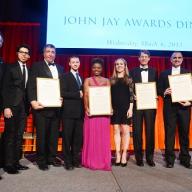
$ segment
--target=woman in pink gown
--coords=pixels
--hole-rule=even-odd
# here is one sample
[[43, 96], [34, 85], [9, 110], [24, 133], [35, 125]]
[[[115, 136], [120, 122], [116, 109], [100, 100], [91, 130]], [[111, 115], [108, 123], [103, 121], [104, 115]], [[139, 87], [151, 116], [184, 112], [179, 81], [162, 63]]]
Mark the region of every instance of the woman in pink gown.
[[92, 70], [93, 76], [89, 78], [86, 79], [84, 85], [84, 95], [85, 113], [86, 111], [84, 122], [84, 129], [82, 157], [82, 165], [88, 168], [95, 170], [103, 170], [110, 171], [111, 169], [111, 161], [110, 138], [110, 117], [108, 116], [91, 116], [89, 115], [88, 92], [88, 88], [91, 86], [109, 86], [110, 84], [109, 80], [101, 76], [103, 64], [103, 60], [98, 58], [96, 58], [92, 60]]

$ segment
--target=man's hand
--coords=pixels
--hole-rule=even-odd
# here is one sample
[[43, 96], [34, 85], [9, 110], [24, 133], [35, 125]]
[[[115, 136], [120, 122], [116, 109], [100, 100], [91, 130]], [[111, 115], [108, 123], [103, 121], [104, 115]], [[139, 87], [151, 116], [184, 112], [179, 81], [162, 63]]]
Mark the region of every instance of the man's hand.
[[37, 101], [31, 101], [32, 108], [36, 110], [43, 109], [44, 107], [42, 104]]
[[171, 95], [172, 91], [171, 88], [167, 88], [164, 93], [164, 96], [169, 95]]
[[10, 108], [5, 108], [4, 111], [4, 117], [9, 119], [10, 118], [13, 116], [12, 111]]
[[80, 98], [83, 98], [83, 92], [84, 91], [80, 90]]
[[181, 101], [183, 102], [179, 102], [182, 106], [186, 107], [191, 105], [191, 102], [187, 101]]

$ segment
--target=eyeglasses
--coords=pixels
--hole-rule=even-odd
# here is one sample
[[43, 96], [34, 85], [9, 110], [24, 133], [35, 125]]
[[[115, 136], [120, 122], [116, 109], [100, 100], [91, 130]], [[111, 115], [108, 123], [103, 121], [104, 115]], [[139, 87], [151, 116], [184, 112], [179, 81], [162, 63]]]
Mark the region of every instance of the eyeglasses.
[[19, 53], [29, 55], [29, 52], [19, 51]]

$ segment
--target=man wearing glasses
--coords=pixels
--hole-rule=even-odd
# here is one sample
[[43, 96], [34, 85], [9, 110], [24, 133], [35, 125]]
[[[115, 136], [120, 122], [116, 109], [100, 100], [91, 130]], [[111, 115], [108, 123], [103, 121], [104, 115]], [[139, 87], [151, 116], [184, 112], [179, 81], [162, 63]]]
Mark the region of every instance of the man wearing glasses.
[[29, 111], [29, 106], [26, 95], [26, 89], [28, 78], [28, 73], [27, 62], [30, 58], [30, 48], [26, 45], [20, 45], [17, 49], [17, 63], [11, 64], [6, 67], [6, 71], [3, 80], [3, 84], [2, 95], [3, 99], [4, 117], [5, 122], [4, 143], [5, 156], [4, 159], [4, 170], [9, 174], [15, 174], [19, 173], [19, 170], [24, 170], [28, 169], [28, 167], [20, 164], [19, 161], [22, 155], [22, 148], [23, 134], [26, 123], [27, 115]]

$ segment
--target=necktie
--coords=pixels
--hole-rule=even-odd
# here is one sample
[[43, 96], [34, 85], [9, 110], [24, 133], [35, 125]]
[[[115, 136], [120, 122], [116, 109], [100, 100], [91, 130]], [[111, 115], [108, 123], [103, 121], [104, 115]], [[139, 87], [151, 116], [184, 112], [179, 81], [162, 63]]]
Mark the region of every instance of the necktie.
[[148, 69], [149, 68], [140, 68], [141, 72], [144, 71], [146, 71], [147, 73]]
[[81, 85], [81, 82], [79, 76], [78, 72], [77, 74], [76, 72], [76, 80], [79, 87], [80, 89]]
[[22, 74], [23, 78], [22, 79], [24, 88], [25, 88], [26, 76], [26, 71], [24, 63], [22, 66], [23, 68]]

